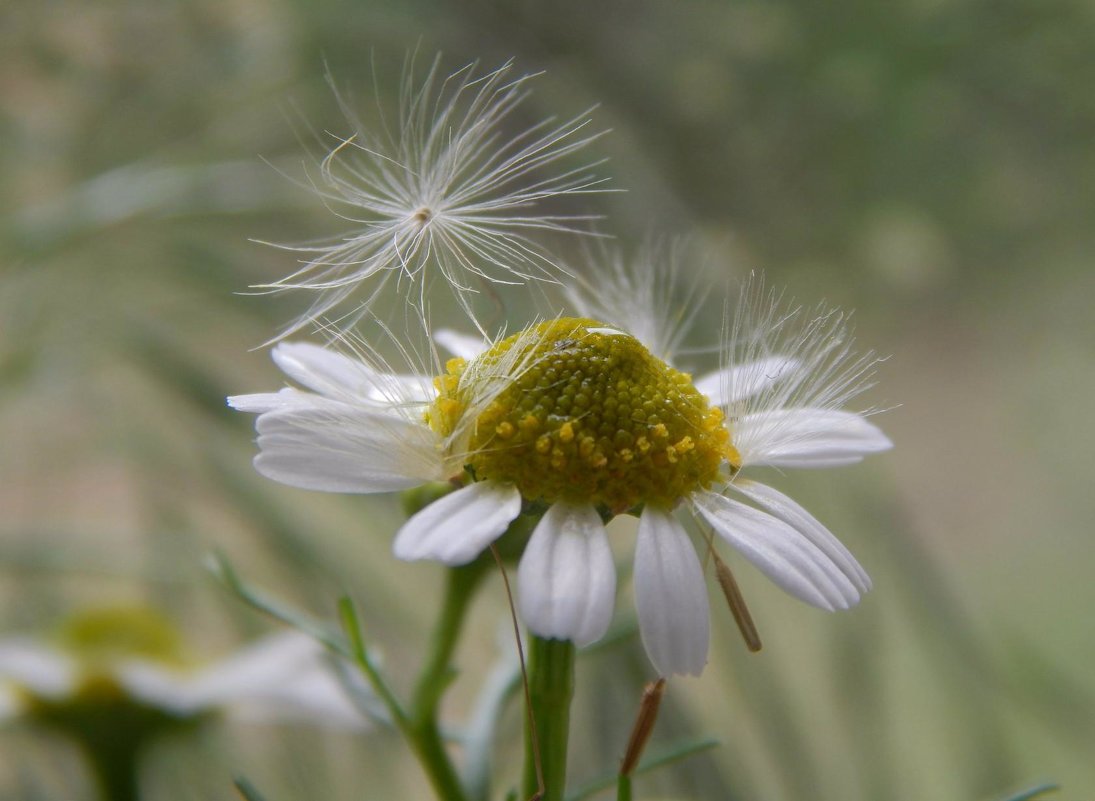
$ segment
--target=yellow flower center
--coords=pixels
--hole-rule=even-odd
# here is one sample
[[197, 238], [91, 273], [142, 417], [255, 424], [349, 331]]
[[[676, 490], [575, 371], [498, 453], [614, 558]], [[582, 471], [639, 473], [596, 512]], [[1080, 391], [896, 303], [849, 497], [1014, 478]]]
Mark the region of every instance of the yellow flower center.
[[179, 664], [184, 661], [182, 645], [178, 634], [172, 626], [155, 611], [141, 607], [119, 607], [86, 611], [68, 620], [58, 633], [63, 647], [89, 663], [137, 657], [169, 664]]
[[615, 515], [645, 502], [668, 508], [695, 490], [707, 487], [717, 478], [721, 463], [738, 458], [720, 411], [695, 389], [689, 375], [677, 371], [650, 353], [637, 339], [587, 319], [563, 318], [536, 325], [502, 341], [472, 361], [450, 360], [445, 374], [434, 380], [440, 395], [425, 415], [431, 426], [445, 437], [468, 430], [467, 464], [476, 478], [514, 483], [525, 499], [550, 503], [559, 500], [592, 504]]

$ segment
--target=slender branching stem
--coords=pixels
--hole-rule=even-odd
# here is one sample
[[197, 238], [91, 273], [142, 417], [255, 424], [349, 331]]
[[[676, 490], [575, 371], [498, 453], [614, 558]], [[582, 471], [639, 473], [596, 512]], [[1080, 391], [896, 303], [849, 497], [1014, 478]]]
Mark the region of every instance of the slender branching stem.
[[431, 649], [415, 687], [409, 709], [408, 721], [411, 743], [423, 765], [438, 796], [445, 801], [466, 801], [466, 793], [460, 782], [450, 757], [444, 746], [438, 722], [438, 711], [443, 693], [455, 675], [451, 661], [467, 612], [476, 590], [485, 574], [485, 563], [478, 563], [451, 569], [448, 573], [441, 614], [431, 638]]

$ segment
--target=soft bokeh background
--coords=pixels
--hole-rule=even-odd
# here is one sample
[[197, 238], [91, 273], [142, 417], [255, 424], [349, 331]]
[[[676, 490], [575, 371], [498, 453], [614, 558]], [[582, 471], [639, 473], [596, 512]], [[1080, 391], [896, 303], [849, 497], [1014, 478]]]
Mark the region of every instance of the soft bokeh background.
[[[299, 168], [309, 129], [347, 132], [323, 73], [370, 103], [374, 61], [380, 90], [393, 95], [406, 53], [443, 51], [448, 68], [515, 57], [522, 71], [548, 70], [523, 112], [529, 121], [598, 104], [597, 123], [614, 131], [593, 147], [622, 193], [586, 201], [624, 242], [637, 242], [649, 231], [692, 234], [729, 273], [758, 269], [798, 298], [855, 308], [860, 341], [891, 355], [868, 402], [900, 406], [880, 419], [898, 448], [851, 470], [788, 476], [780, 484], [846, 540], [875, 577], [876, 589], [856, 611], [831, 617], [792, 602], [745, 567], [738, 572], [767, 644], [760, 656], [747, 655], [719, 601], [711, 665], [701, 680], [673, 682], [656, 744], [708, 733], [723, 745], [638, 784], [640, 798], [799, 799], [992, 799], [1047, 778], [1062, 783], [1061, 799], [1089, 799], [1095, 787], [1095, 646], [1091, 476], [1095, 385], [1095, 146], [1095, 7], [1080, 0], [961, 0], [701, 2], [344, 2], [332, 0], [57, 1], [8, 3], [0, 11], [0, 585], [2, 631], [44, 631], [81, 605], [141, 600], [161, 606], [182, 626], [196, 653], [213, 657], [271, 626], [212, 583], [201, 563], [211, 548], [225, 552], [250, 579], [323, 616], [344, 591], [359, 600], [370, 636], [399, 674], [412, 669], [423, 650], [439, 568], [394, 563], [388, 541], [400, 514], [394, 499], [322, 497], [269, 484], [251, 472], [251, 420], [224, 408], [225, 394], [271, 388], [282, 381], [258, 345], [305, 305], [304, 297], [247, 297], [239, 291], [290, 272], [294, 257], [248, 240], [302, 241], [340, 231], [321, 205], [278, 173]], [[244, 773], [271, 798], [422, 798], [426, 789], [397, 739], [219, 727], [201, 741], [164, 744], [145, 777], [150, 799], [231, 799], [230, 776]], [[648, 666], [634, 643], [581, 660], [575, 783], [616, 765]], [[0, 796], [87, 799], [75, 755], [66, 745], [17, 728], [0, 732]], [[504, 596], [495, 582], [475, 607], [449, 714], [463, 714], [495, 654]], [[517, 752], [502, 748], [500, 772], [514, 776]]]

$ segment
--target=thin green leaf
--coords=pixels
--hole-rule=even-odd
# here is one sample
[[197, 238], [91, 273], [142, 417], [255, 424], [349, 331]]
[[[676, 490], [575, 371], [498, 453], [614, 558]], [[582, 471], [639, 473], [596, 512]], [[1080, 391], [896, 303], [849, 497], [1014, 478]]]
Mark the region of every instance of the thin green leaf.
[[700, 740], [685, 742], [669, 748], [641, 761], [634, 775], [639, 775], [669, 764], [676, 762], [714, 748], [720, 745], [720, 741], [714, 738], [705, 738]]
[[265, 797], [244, 777], [236, 777], [233, 782], [236, 789], [245, 801], [266, 801]]
[[[655, 769], [684, 759], [714, 748], [720, 744], [718, 740], [711, 738], [705, 738], [700, 740], [688, 741], [668, 748], [641, 761], [633, 774], [640, 775]], [[615, 785], [618, 787], [618, 774], [614, 773], [591, 781], [567, 796], [566, 801], [581, 801]]]
[[1047, 793], [1055, 792], [1060, 789], [1059, 785], [1051, 783], [1044, 783], [1007, 797], [1000, 801], [1029, 801]]
[[384, 704], [392, 720], [405, 734], [409, 733], [410, 726], [406, 712], [385, 681], [378, 667], [368, 653], [362, 633], [362, 628], [353, 603], [349, 597], [341, 597], [338, 603], [339, 617], [349, 645], [348, 655], [358, 666]]
[[355, 657], [345, 640], [330, 630], [328, 626], [284, 602], [274, 598], [242, 581], [229, 561], [223, 554], [213, 553], [210, 558], [208, 566], [213, 575], [235, 596], [255, 609], [311, 636], [335, 652], [349, 658]]

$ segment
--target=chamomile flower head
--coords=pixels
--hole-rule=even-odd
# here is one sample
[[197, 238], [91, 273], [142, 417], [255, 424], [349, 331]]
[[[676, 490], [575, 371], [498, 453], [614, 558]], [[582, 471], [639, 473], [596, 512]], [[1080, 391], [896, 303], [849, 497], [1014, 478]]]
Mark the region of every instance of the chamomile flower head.
[[[672, 352], [672, 318], [651, 312], [641, 341], [626, 330], [631, 313], [611, 320], [565, 316], [534, 323], [518, 333], [476, 346], [466, 338], [439, 336], [461, 355], [448, 361], [429, 387], [418, 380], [411, 392], [394, 389], [406, 380], [317, 346], [283, 343], [272, 354], [285, 370], [314, 391], [231, 398], [235, 408], [260, 413], [258, 470], [287, 484], [336, 491], [376, 492], [446, 478], [458, 488], [414, 514], [397, 534], [393, 550], [400, 559], [434, 559], [453, 566], [471, 561], [524, 510], [541, 514], [518, 566], [518, 603], [525, 622], [537, 635], [588, 644], [604, 635], [612, 616], [617, 578], [604, 522], [624, 512], [639, 515], [633, 588], [642, 639], [655, 668], [664, 675], [701, 673], [708, 649], [708, 604], [701, 563], [676, 510], [687, 507], [787, 592], [825, 610], [848, 608], [871, 586], [863, 569], [829, 531], [793, 500], [743, 475], [755, 465], [818, 467], [849, 464], [891, 444], [865, 416], [842, 408], [868, 381], [875, 358], [855, 356], [839, 314], [791, 308], [763, 290], [749, 290], [724, 343], [722, 367], [696, 381], [650, 349], [648, 342]], [[377, 401], [377, 387], [386, 382], [387, 403]], [[728, 497], [733, 490], [749, 504]]]
[[448, 284], [463, 309], [475, 320], [474, 294], [489, 290], [489, 284], [557, 280], [564, 271], [536, 239], [545, 232], [583, 233], [589, 216], [559, 214], [550, 199], [602, 190], [602, 181], [591, 172], [595, 164], [573, 167], [567, 157], [601, 135], [591, 131], [588, 112], [561, 123], [549, 118], [513, 133], [517, 108], [528, 95], [532, 75], [514, 75], [511, 61], [483, 74], [474, 63], [446, 76], [437, 59], [418, 83], [409, 66], [396, 117], [373, 128], [362, 125], [342, 103], [356, 132], [338, 139], [320, 162], [311, 183], [328, 207], [351, 226], [347, 234], [321, 246], [290, 248], [304, 254], [304, 265], [286, 278], [257, 289], [307, 289], [318, 293], [309, 310], [284, 330], [282, 337], [320, 318], [340, 317], [346, 329], [366, 313], [387, 281], [394, 280], [422, 306], [428, 286], [436, 277]]
[[[293, 721], [349, 729], [365, 729], [370, 725], [333, 669], [321, 644], [299, 632], [276, 634], [252, 644], [217, 662], [198, 664], [190, 659], [176, 630], [156, 612], [143, 606], [88, 610], [67, 620], [54, 638], [10, 637], [0, 640], [0, 719], [42, 723], [78, 737], [122, 737], [126, 724], [141, 727], [123, 736], [147, 739], [213, 715], [260, 722]], [[94, 722], [117, 727], [108, 731], [87, 727]], [[368, 692], [355, 686], [355, 694]]]

